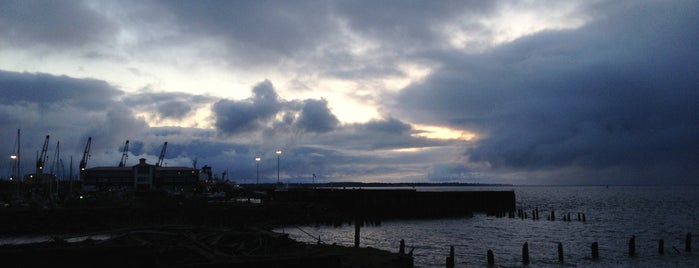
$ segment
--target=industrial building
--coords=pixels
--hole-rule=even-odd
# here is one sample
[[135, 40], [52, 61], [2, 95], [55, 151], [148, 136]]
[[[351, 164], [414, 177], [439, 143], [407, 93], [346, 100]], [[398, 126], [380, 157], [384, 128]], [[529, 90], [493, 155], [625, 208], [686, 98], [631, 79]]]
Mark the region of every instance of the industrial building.
[[115, 190], [135, 190], [139, 191], [160, 190], [171, 192], [191, 192], [195, 190], [199, 183], [200, 173], [198, 169], [187, 167], [165, 167], [158, 165], [146, 163], [146, 159], [140, 158], [138, 164], [131, 167], [101, 167], [87, 168], [81, 171], [81, 179], [84, 191]]

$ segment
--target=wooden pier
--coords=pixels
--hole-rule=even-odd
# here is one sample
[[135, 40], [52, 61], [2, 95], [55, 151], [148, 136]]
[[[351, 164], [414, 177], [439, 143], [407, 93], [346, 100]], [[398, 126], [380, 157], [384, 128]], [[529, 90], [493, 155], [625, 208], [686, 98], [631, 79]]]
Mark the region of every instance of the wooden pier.
[[475, 213], [483, 213], [496, 216], [501, 215], [514, 214], [515, 208], [515, 196], [514, 191], [430, 191], [422, 192], [411, 189], [295, 189], [286, 191], [272, 191], [269, 196], [271, 201], [276, 202], [324, 204], [336, 208], [348, 217], [358, 217], [366, 219], [379, 219], [431, 218], [464, 216], [469, 216]]

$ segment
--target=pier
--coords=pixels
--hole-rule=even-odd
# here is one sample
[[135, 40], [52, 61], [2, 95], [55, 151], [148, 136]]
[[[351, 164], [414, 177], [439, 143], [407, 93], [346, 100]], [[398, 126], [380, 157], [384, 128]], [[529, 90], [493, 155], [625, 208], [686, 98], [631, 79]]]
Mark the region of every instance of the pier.
[[307, 203], [327, 205], [336, 209], [346, 216], [380, 220], [387, 219], [407, 219], [470, 216], [474, 213], [483, 213], [491, 215], [504, 215], [515, 212], [515, 196], [514, 191], [437, 191], [422, 192], [411, 189], [295, 189], [286, 191], [271, 191], [269, 197], [271, 202], [296, 203]]

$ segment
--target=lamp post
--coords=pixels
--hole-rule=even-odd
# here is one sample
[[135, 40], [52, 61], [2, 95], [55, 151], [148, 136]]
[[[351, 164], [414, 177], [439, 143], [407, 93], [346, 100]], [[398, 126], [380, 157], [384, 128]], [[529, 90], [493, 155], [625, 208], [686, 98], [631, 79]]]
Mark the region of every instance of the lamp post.
[[255, 159], [257, 167], [257, 180], [256, 184], [259, 184], [259, 163], [261, 159], [260, 157], [256, 157]]
[[18, 175], [15, 175], [19, 172], [15, 169], [17, 169], [17, 155], [13, 154], [9, 157], [13, 160], [11, 160], [13, 163], [12, 172], [12, 176], [11, 174], [10, 180], [17, 179], [18, 177]]
[[278, 180], [277, 184], [280, 184], [279, 173], [280, 175], [280, 170], [279, 166], [280, 160], [279, 161], [280, 157], [280, 156], [282, 153], [281, 149], [276, 151], [278, 163], [278, 170], [277, 174]]

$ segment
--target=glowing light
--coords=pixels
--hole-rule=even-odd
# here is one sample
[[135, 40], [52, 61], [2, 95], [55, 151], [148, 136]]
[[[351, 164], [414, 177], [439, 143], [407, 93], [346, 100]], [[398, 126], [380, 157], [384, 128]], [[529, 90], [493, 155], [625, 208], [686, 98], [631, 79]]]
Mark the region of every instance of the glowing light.
[[451, 140], [455, 139], [459, 140], [468, 141], [475, 139], [477, 137], [475, 133], [470, 132], [463, 130], [453, 129], [445, 127], [436, 126], [420, 125], [414, 125], [414, 127], [418, 132], [411, 135], [417, 137], [422, 137], [430, 139], [434, 139]]
[[418, 152], [424, 150], [424, 148], [418, 147], [414, 147], [410, 148], [404, 148], [394, 149], [390, 151], [397, 152]]

